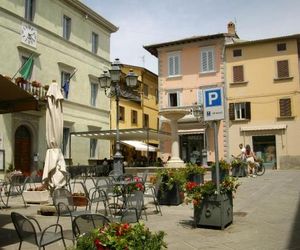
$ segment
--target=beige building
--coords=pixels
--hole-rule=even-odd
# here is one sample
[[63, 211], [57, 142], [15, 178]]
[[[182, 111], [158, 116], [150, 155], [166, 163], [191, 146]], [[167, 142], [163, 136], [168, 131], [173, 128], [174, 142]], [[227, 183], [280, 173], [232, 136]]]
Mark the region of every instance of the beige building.
[[300, 34], [295, 35], [259, 40], [242, 42], [237, 40], [232, 44], [226, 46], [226, 75], [227, 97], [229, 115], [228, 120], [229, 155], [233, 154], [235, 155], [239, 154], [238, 143], [249, 144], [258, 156], [262, 158], [268, 168], [286, 169], [289, 168], [299, 168], [300, 164], [300, 149], [298, 145], [298, 140], [300, 137], [300, 114], [299, 55]]
[[[98, 77], [102, 71], [110, 68], [110, 34], [117, 31], [117, 27], [77, 0], [45, 0], [41, 1], [25, 0], [0, 0], [0, 20], [1, 44], [0, 53], [2, 60], [0, 74], [13, 77], [18, 70], [27, 59], [32, 56], [33, 60], [28, 77], [29, 82], [37, 81], [44, 85], [48, 84], [55, 79], [65, 90], [65, 100], [63, 104], [64, 114], [64, 133], [63, 150], [65, 157], [69, 158], [69, 132], [110, 128], [110, 102], [104, 97], [104, 93], [98, 88]], [[38, 165], [42, 169], [46, 149], [45, 134], [45, 106], [39, 111], [35, 111], [6, 114], [0, 116], [0, 134], [2, 143], [0, 145], [5, 152], [5, 169], [11, 164], [24, 172], [29, 173]], [[76, 163], [87, 164], [90, 158], [98, 159], [109, 156], [110, 145], [108, 141], [101, 142], [92, 140], [83, 140], [75, 137], [72, 141], [72, 159], [67, 159], [67, 163]], [[71, 76], [68, 89], [65, 84]], [[21, 76], [18, 72], [15, 76]]]

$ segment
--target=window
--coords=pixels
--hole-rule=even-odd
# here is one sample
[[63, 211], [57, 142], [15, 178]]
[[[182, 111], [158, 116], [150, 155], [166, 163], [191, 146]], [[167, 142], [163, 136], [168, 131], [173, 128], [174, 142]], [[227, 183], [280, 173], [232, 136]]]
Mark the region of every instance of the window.
[[144, 84], [143, 87], [143, 92], [145, 97], [148, 97], [148, 93], [149, 95], [148, 90], [148, 85]]
[[200, 68], [201, 73], [205, 73], [214, 72], [215, 70], [215, 56], [214, 49], [212, 48], [202, 48], [201, 51], [201, 60], [200, 58], [201, 64], [201, 70]]
[[98, 84], [96, 84], [92, 83], [91, 86], [91, 106], [97, 107], [96, 106], [97, 99], [98, 89]]
[[158, 104], [159, 100], [159, 93], [158, 89], [155, 89], [155, 104]]
[[241, 65], [237, 66], [233, 66], [233, 82], [244, 82], [244, 75], [243, 66]]
[[247, 119], [250, 120], [251, 118], [251, 106], [250, 102], [244, 102], [242, 103], [230, 103], [229, 106], [229, 116], [230, 120], [243, 120]]
[[179, 93], [177, 92], [171, 92], [173, 93], [168, 93], [168, 101], [169, 107], [176, 107], [180, 105], [179, 100]]
[[121, 121], [125, 121], [125, 108], [123, 106], [119, 106], [119, 120]]
[[173, 53], [169, 53], [168, 56], [168, 75], [171, 76], [177, 76], [181, 74], [180, 71], [180, 54], [179, 52], [175, 52]]
[[277, 70], [278, 78], [284, 78], [289, 77], [289, 73], [288, 60], [284, 60], [280, 61], [277, 61]]
[[69, 72], [61, 71], [61, 87], [63, 91], [64, 98], [67, 99], [68, 99], [69, 89], [70, 74]]
[[66, 157], [70, 156], [68, 155], [69, 153], [69, 146], [68, 148], [69, 144], [70, 130], [70, 128], [66, 127], [64, 127], [63, 130], [63, 140], [62, 151], [64, 156]]
[[280, 113], [280, 117], [290, 117], [292, 116], [291, 107], [291, 99], [289, 98], [284, 98], [279, 100]]
[[131, 123], [133, 124], [137, 124], [138, 114], [136, 110], [132, 110], [131, 113]]
[[233, 57], [237, 57], [242, 56], [242, 50], [240, 49], [236, 49], [234, 50], [233, 51]]
[[286, 49], [286, 43], [281, 43], [277, 44], [277, 51], [285, 51]]
[[33, 21], [35, 12], [35, 0], [25, 0], [25, 19], [29, 21]]
[[97, 141], [97, 140], [98, 139], [90, 139], [90, 158], [96, 158]]
[[97, 54], [98, 48], [98, 34], [97, 34], [93, 32], [92, 33], [92, 52], [95, 54]]
[[71, 18], [65, 15], [63, 17], [63, 38], [66, 38], [64, 39], [68, 40], [70, 39], [71, 29]]
[[144, 114], [143, 117], [143, 126], [144, 128], [148, 128], [149, 126], [149, 115], [148, 114]]

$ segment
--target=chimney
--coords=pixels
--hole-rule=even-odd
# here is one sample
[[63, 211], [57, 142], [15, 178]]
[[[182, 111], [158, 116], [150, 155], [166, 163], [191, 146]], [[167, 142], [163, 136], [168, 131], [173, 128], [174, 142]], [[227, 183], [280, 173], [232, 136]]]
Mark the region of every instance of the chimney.
[[229, 22], [227, 26], [228, 33], [232, 35], [236, 35], [235, 24], [233, 22]]

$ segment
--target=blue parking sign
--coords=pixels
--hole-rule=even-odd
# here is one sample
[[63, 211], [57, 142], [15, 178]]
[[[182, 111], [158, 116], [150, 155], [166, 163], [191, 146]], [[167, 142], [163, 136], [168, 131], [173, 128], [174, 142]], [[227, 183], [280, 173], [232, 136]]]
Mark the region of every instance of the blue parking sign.
[[220, 120], [224, 119], [224, 113], [223, 94], [223, 90], [222, 86], [217, 88], [205, 89], [203, 90], [204, 106], [204, 121]]

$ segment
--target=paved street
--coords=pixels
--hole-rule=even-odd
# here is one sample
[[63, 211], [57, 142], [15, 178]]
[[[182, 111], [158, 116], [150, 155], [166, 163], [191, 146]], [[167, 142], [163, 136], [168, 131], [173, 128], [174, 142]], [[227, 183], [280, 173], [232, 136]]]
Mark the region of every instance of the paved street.
[[[163, 230], [167, 233], [166, 240], [168, 244], [168, 249], [232, 249], [236, 250], [241, 249], [273, 250], [290, 249], [300, 249], [300, 206], [299, 191], [300, 171], [289, 170], [285, 171], [278, 171], [268, 170], [263, 177], [251, 178], [240, 178], [241, 185], [234, 199], [234, 219], [233, 224], [223, 230], [200, 228], [194, 228], [192, 220], [193, 211], [191, 206], [187, 205], [173, 206], [162, 206], [163, 216], [152, 213], [153, 205], [148, 210], [148, 220], [144, 223], [153, 230]], [[0, 249], [17, 249], [18, 245], [18, 239], [11, 224], [9, 215], [12, 209], [27, 215], [33, 215], [40, 221], [43, 228], [55, 222], [56, 217], [48, 217], [37, 215], [38, 205], [32, 205], [26, 209], [19, 206], [21, 203], [16, 200], [11, 209], [4, 209], [0, 210]], [[70, 222], [66, 217], [62, 221], [64, 229], [70, 233]], [[62, 249], [61, 243], [56, 243], [45, 248], [47, 249]], [[33, 246], [27, 243], [23, 243], [23, 249], [33, 249]], [[69, 239], [66, 244], [71, 245], [72, 243]]]

